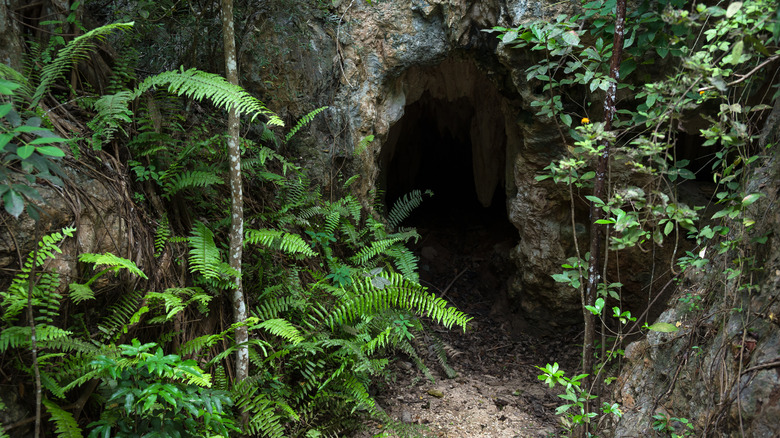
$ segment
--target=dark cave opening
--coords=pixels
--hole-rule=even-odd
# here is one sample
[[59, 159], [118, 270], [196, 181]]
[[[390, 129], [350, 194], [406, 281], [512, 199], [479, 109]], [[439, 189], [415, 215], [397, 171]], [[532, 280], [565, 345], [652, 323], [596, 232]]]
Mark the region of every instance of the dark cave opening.
[[[452, 102], [433, 98], [427, 91], [415, 102], [406, 106], [403, 117], [392, 127], [388, 137], [396, 140], [383, 149], [381, 157], [383, 175], [382, 179], [385, 199], [388, 208], [401, 197], [413, 190], [431, 190], [434, 196], [427, 198], [402, 225], [424, 228], [451, 228], [465, 231], [471, 228], [483, 226], [494, 228], [498, 231], [517, 233], [507, 218], [505, 192], [502, 181], [489, 189], [493, 193], [481, 200], [476, 186], [481, 182], [474, 176], [473, 151], [480, 146], [472, 143], [470, 132], [473, 118], [479, 116], [466, 97]], [[495, 158], [503, 161], [503, 156]]]
[[[507, 216], [505, 183], [502, 175], [493, 183], [475, 175], [474, 155], [483, 153], [481, 144], [475, 144], [472, 130], [481, 123], [478, 119], [481, 115], [468, 98], [462, 97], [455, 100], [438, 99], [425, 91], [418, 100], [404, 107], [404, 115], [391, 128], [381, 154], [382, 172], [380, 183], [388, 209], [399, 198], [415, 189], [433, 191], [433, 197], [425, 197], [423, 203], [400, 225], [416, 227], [422, 238], [411, 246], [420, 258], [420, 277], [423, 284], [439, 295], [444, 295], [465, 311], [489, 313], [500, 295], [506, 291], [506, 282], [514, 268], [509, 256], [512, 247], [517, 244], [518, 232]], [[502, 144], [498, 153], [487, 153], [496, 162], [494, 168], [505, 169], [505, 152]]]

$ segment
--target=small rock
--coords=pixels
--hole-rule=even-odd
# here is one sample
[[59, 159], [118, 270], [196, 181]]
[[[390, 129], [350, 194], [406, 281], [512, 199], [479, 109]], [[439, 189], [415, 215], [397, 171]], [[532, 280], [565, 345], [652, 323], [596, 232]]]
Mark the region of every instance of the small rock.
[[430, 389], [426, 392], [430, 395], [437, 398], [442, 398], [444, 395], [445, 394], [441, 391], [436, 389]]
[[403, 411], [402, 414], [401, 419], [403, 423], [407, 423], [407, 424], [412, 422], [412, 416], [410, 412], [408, 411]]

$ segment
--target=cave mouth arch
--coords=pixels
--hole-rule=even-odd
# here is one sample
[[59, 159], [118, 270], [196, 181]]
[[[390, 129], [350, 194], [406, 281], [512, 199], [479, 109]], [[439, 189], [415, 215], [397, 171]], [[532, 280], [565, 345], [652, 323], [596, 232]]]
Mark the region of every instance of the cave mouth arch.
[[378, 187], [383, 191], [385, 204], [389, 208], [400, 198], [413, 190], [431, 190], [434, 196], [425, 198], [423, 202], [402, 225], [416, 227], [422, 238], [411, 246], [420, 257], [420, 275], [425, 285], [441, 292], [457, 293], [457, 283], [452, 283], [454, 274], [463, 289], [479, 295], [462, 297], [461, 301], [495, 303], [515, 269], [509, 255], [519, 239], [518, 229], [510, 222], [507, 210], [507, 199], [514, 195], [513, 166], [507, 152], [507, 120], [515, 120], [505, 116], [506, 103], [486, 74], [478, 69], [472, 60], [449, 59], [434, 67], [410, 69], [392, 84], [388, 100], [397, 104], [400, 115], [390, 127], [381, 148]]

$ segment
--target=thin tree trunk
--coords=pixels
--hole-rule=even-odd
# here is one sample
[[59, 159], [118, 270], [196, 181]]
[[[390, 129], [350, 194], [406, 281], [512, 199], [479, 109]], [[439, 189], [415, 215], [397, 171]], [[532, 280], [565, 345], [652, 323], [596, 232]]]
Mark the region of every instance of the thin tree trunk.
[[[36, 245], [33, 254], [31, 270], [27, 280], [28, 291], [27, 315], [31, 330], [30, 346], [30, 350], [32, 358], [32, 367], [34, 371], [35, 381], [35, 415], [34, 438], [40, 438], [41, 424], [42, 387], [41, 378], [38, 360], [37, 335], [36, 326], [33, 309], [32, 301], [35, 284], [35, 279], [38, 255], [38, 245]], [[40, 224], [36, 220], [35, 230], [36, 242], [41, 240], [39, 233]], [[24, 266], [20, 264], [20, 269]]]
[[[236, 323], [246, 322], [247, 314], [241, 279], [241, 271], [243, 236], [243, 203], [241, 165], [241, 159], [239, 145], [240, 120], [235, 109], [230, 109], [228, 120], [228, 151], [230, 172], [229, 176], [232, 198], [229, 265], [238, 272], [233, 295], [233, 305], [234, 319]], [[222, 0], [222, 21], [227, 81], [238, 86], [237, 62], [233, 16], [233, 0]], [[248, 335], [246, 326], [241, 326], [236, 329], [235, 340], [237, 344], [242, 345], [237, 351], [235, 377], [237, 382], [245, 380], [248, 376]]]
[[[587, 306], [594, 306], [597, 295], [598, 287], [601, 280], [601, 243], [604, 237], [604, 225], [596, 223], [603, 218], [603, 210], [591, 200], [590, 207], [590, 254], [585, 301]], [[605, 131], [611, 130], [611, 124], [616, 111], [616, 87], [619, 80], [619, 71], [622, 55], [626, 6], [626, 0], [618, 0], [613, 46], [613, 51], [610, 66], [610, 77], [613, 81], [607, 90], [604, 102]], [[593, 370], [593, 360], [596, 317], [588, 310], [583, 308], [585, 328], [583, 347], [583, 373], [591, 374]], [[606, 177], [611, 145], [606, 141], [598, 161], [593, 191], [594, 196], [606, 202]], [[590, 391], [592, 380], [589, 376], [584, 382], [584, 389]]]

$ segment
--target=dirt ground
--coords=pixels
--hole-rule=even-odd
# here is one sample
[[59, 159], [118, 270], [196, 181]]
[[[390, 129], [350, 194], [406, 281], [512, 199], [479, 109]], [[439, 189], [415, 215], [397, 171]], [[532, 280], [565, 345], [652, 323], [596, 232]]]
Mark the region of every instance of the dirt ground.
[[[449, 364], [458, 374], [450, 379], [438, 364], [432, 351], [425, 360], [434, 375], [433, 382], [414, 366], [411, 360], [402, 356], [392, 365], [397, 377], [394, 383], [378, 389], [377, 398], [379, 407], [404, 426], [404, 430], [385, 435], [398, 437], [425, 436], [455, 438], [495, 437], [500, 438], [558, 436], [560, 431], [555, 410], [561, 403], [558, 388], [550, 389], [537, 377], [541, 372], [533, 366], [557, 362], [571, 375], [578, 363], [577, 333], [563, 333], [552, 336], [533, 336], [518, 330], [512, 315], [506, 312], [506, 302], [499, 299], [506, 286], [507, 274], [512, 268], [508, 253], [513, 244], [514, 230], [482, 218], [476, 225], [463, 223], [441, 224], [434, 229], [418, 229], [423, 237], [416, 248], [421, 257], [421, 279], [423, 284], [474, 318], [471, 329], [465, 333], [433, 328], [431, 336], [438, 336], [448, 347], [450, 354]], [[386, 425], [373, 422], [353, 438], [368, 438], [386, 433]]]

